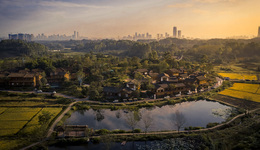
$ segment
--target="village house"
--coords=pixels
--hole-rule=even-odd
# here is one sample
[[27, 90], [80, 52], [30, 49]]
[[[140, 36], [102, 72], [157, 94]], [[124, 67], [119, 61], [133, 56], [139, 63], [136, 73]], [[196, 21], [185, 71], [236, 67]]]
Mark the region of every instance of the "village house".
[[185, 73], [183, 74], [179, 74], [178, 79], [181, 80], [186, 80], [184, 79], [189, 78], [189, 75]]
[[171, 76], [167, 75], [169, 74], [163, 73], [158, 75], [158, 79], [157, 79], [159, 82], [162, 81], [160, 82], [165, 81], [169, 81], [169, 77]]
[[172, 77], [173, 76], [179, 76], [180, 71], [174, 68], [170, 69], [165, 72], [170, 76]]
[[140, 85], [137, 80], [132, 80], [126, 83], [126, 87], [129, 88], [134, 91], [137, 90], [141, 89], [140, 88]]
[[176, 94], [182, 92], [186, 92], [190, 90], [189, 86], [188, 88], [184, 83], [177, 83], [173, 84], [156, 84], [155, 87], [156, 87], [155, 90], [156, 97], [162, 97]]
[[181, 72], [179, 73], [186, 74], [188, 73], [187, 69], [185, 69], [182, 67], [180, 67], [179, 71]]
[[103, 87], [103, 92], [104, 98], [108, 99], [109, 100], [124, 99], [128, 99], [132, 97], [132, 94], [133, 90], [131, 90], [131, 89], [127, 87], [123, 88], [115, 87]]
[[9, 85], [9, 86], [14, 87], [36, 87], [37, 83], [36, 76], [34, 73], [11, 73], [7, 76], [8, 77]]
[[146, 69], [137, 69], [134, 73], [138, 72], [144, 75], [148, 75], [148, 70]]
[[60, 84], [65, 81], [68, 80], [70, 80], [70, 73], [64, 69], [62, 68], [57, 68], [55, 71], [51, 72], [49, 76], [46, 77], [49, 84], [52, 85], [56, 85]]
[[202, 85], [207, 83], [207, 79], [203, 76], [197, 76], [196, 79], [199, 85]]
[[43, 77], [43, 74], [45, 74], [44, 70], [40, 69], [33, 69], [30, 71], [36, 75], [36, 86], [39, 86], [40, 82], [40, 81]]
[[155, 81], [159, 78], [158, 77], [159, 73], [156, 73], [151, 70], [151, 72], [150, 70], [148, 74], [154, 82]]
[[8, 86], [8, 82], [7, 78], [8, 74], [5, 73], [1, 73], [0, 76], [0, 87], [4, 87]]

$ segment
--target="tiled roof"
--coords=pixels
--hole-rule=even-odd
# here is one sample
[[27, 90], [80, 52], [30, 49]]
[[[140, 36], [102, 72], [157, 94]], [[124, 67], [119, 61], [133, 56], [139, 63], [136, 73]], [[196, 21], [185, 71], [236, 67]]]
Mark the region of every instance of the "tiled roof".
[[146, 69], [138, 69], [135, 71], [143, 73], [144, 72], [148, 72], [148, 70]]
[[174, 68], [168, 70], [172, 72], [175, 73], [179, 73], [180, 71]]
[[26, 73], [28, 74], [25, 74], [24, 78], [31, 78], [35, 76], [35, 75], [31, 73]]
[[207, 79], [203, 76], [200, 76], [196, 77], [198, 80], [203, 81], [201, 80], [205, 80]]
[[25, 75], [25, 73], [11, 73], [7, 76], [10, 77], [24, 77]]
[[115, 93], [119, 93], [121, 89], [117, 87], [103, 87], [103, 92]]
[[161, 74], [158, 75], [159, 79], [161, 77], [165, 77], [163, 76], [169, 77], [169, 75], [165, 73], [163, 73]]

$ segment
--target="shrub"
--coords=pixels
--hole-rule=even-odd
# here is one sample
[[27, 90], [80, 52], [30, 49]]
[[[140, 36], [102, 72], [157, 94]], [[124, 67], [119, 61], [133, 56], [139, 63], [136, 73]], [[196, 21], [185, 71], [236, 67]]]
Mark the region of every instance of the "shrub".
[[132, 132], [137, 133], [141, 133], [141, 129], [134, 129], [134, 131]]
[[110, 110], [113, 111], [114, 110], [118, 110], [120, 108], [116, 106], [110, 106]]
[[126, 131], [125, 130], [121, 130], [117, 129], [118, 130], [113, 130], [112, 133], [126, 133]]
[[190, 127], [185, 127], [184, 130], [195, 130], [204, 129], [204, 127], [196, 127], [188, 126]]
[[74, 100], [66, 98], [61, 98], [57, 100], [56, 103], [59, 104], [69, 104], [73, 102]]
[[106, 129], [99, 129], [101, 130], [96, 130], [95, 133], [100, 135], [104, 135], [110, 133], [110, 131]]
[[93, 143], [99, 143], [100, 141], [100, 137], [94, 137], [96, 138], [92, 138], [91, 141]]
[[172, 100], [167, 100], [167, 104], [171, 105], [176, 103]]
[[215, 122], [213, 123], [208, 123], [206, 126], [206, 128], [210, 128], [215, 126], [219, 124], [220, 123]]

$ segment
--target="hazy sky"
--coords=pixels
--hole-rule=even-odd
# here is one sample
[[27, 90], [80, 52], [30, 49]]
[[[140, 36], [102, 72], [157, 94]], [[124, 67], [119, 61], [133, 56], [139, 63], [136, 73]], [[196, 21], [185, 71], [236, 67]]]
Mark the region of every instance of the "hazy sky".
[[154, 36], [158, 33], [163, 33], [167, 32], [172, 36], [172, 27], [177, 26], [186, 37], [211, 38], [224, 38], [229, 36], [248, 35], [256, 35], [258, 27], [260, 24], [260, 0], [0, 0], [0, 36], [7, 36], [8, 33], [34, 33], [32, 34], [44, 33], [48, 35], [53, 34], [63, 34], [72, 35], [74, 30], [78, 31], [81, 36], [92, 37], [100, 37], [107, 38], [128, 35], [133, 35], [135, 32], [142, 33], [150, 32]]

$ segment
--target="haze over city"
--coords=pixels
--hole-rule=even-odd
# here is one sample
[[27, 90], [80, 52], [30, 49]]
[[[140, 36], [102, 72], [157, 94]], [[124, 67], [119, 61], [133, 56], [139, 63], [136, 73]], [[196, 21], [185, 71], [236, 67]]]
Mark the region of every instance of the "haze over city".
[[260, 24], [260, 19], [258, 15], [260, 14], [260, 0], [168, 0], [131, 0], [126, 1], [118, 0], [79, 0], [75, 1], [69, 0], [40, 0], [36, 1], [26, 0], [0, 0], [0, 37], [6, 37], [11, 33], [27, 33], [36, 35], [40, 33], [51, 34], [63, 34], [72, 35], [74, 30], [80, 32], [81, 36], [92, 38], [92, 37], [103, 38], [114, 38], [120, 36], [132, 35], [136, 32], [141, 33], [146, 33], [148, 32], [154, 36], [159, 33], [168, 33], [172, 36], [172, 30], [173, 26], [177, 26], [185, 37], [204, 38], [223, 38], [242, 35], [251, 36], [256, 36], [258, 27]]

